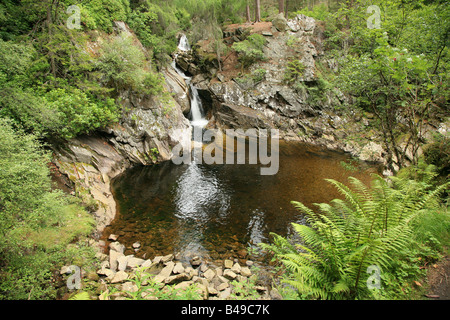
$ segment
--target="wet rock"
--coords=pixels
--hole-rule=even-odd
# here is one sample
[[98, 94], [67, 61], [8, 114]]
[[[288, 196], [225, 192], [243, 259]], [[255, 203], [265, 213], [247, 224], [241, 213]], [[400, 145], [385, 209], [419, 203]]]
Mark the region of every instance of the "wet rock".
[[142, 245], [138, 242], [134, 242], [136, 243], [133, 243], [132, 247], [135, 249], [139, 249], [141, 246]]
[[242, 250], [238, 250], [237, 253], [239, 257], [239, 258], [243, 259], [247, 256], [247, 252], [248, 253], [246, 249], [240, 249]]
[[111, 234], [110, 236], [109, 234], [108, 240], [115, 241], [119, 238], [119, 235]]

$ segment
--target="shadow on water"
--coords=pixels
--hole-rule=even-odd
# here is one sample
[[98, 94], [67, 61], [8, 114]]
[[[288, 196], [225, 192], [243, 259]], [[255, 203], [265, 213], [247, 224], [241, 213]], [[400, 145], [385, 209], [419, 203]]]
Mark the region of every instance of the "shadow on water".
[[[304, 216], [292, 206], [291, 201], [299, 201], [312, 208], [314, 203], [328, 202], [340, 196], [334, 187], [324, 180], [328, 178], [346, 183], [349, 176], [357, 177], [367, 184], [370, 182], [370, 173], [378, 173], [378, 169], [360, 162], [356, 163], [346, 154], [304, 144], [283, 142], [280, 144], [279, 159], [280, 167], [277, 175], [267, 176], [260, 175], [260, 165], [206, 165], [202, 164], [176, 165], [171, 162], [145, 167], [136, 167], [126, 171], [112, 182], [113, 191], [118, 207], [118, 213], [111, 225], [106, 228], [103, 236], [105, 241], [110, 234], [120, 235], [119, 241], [129, 248], [136, 241], [141, 242], [141, 249], [134, 255], [146, 258], [173, 253], [187, 259], [195, 255], [208, 256], [212, 259], [245, 258], [247, 248], [262, 242], [269, 242], [269, 232], [274, 232], [287, 237], [292, 234], [291, 222], [304, 223]], [[348, 171], [349, 166], [357, 167], [357, 171]], [[342, 162], [347, 163], [347, 168], [343, 166]]]

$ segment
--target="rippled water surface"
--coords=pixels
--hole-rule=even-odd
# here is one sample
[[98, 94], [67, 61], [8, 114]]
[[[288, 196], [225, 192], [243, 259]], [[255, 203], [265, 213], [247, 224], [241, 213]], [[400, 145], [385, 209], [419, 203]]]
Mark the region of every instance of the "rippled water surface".
[[[299, 201], [312, 208], [314, 203], [327, 202], [340, 196], [332, 185], [323, 179], [329, 178], [347, 183], [347, 177], [351, 175], [369, 183], [371, 173], [376, 173], [378, 169], [360, 163], [356, 164], [346, 154], [304, 144], [283, 142], [280, 146], [280, 166], [278, 174], [271, 176], [261, 176], [259, 165], [204, 165], [200, 164], [176, 165], [171, 162], [145, 167], [136, 167], [128, 170], [114, 180], [112, 186], [118, 208], [116, 219], [106, 229], [103, 236], [105, 240], [111, 233], [120, 235], [119, 241], [131, 249], [132, 242], [140, 241], [142, 248], [135, 255], [147, 258], [172, 253], [188, 258], [194, 255], [210, 256], [213, 260], [231, 257], [245, 257], [245, 249], [260, 242], [268, 242], [270, 231], [286, 236], [292, 233], [291, 222], [303, 223], [303, 215], [292, 206], [291, 201]], [[357, 171], [350, 171], [343, 162], [356, 167]]]

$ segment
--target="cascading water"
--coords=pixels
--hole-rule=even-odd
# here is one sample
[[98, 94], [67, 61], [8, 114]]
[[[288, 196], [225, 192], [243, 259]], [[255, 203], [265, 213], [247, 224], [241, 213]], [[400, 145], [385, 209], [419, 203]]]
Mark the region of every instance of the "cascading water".
[[[191, 125], [195, 128], [204, 128], [208, 124], [208, 120], [204, 117], [203, 110], [200, 97], [199, 96], [197, 88], [190, 83], [192, 78], [186, 75], [183, 71], [179, 69], [176, 65], [175, 58], [172, 62], [172, 66], [179, 75], [184, 78], [186, 83], [190, 88], [190, 100], [191, 110], [190, 115]], [[183, 34], [180, 39], [178, 47], [179, 51], [187, 51], [191, 50], [187, 37]]]
[[189, 44], [189, 42], [186, 36], [187, 35], [182, 34], [182, 35], [179, 42], [178, 49], [184, 51], [189, 51], [191, 48]]

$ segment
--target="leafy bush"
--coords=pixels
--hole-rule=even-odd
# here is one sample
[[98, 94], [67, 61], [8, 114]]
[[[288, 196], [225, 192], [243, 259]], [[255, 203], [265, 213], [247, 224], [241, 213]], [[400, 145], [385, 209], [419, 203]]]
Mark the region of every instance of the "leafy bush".
[[153, 73], [150, 65], [141, 49], [134, 45], [131, 37], [122, 36], [113, 39], [113, 40], [104, 44], [97, 66], [102, 74], [102, 79], [105, 84], [109, 86], [114, 87], [117, 91], [125, 89], [130, 89], [136, 92], [146, 94], [155, 94], [163, 91], [162, 82], [162, 76]]
[[294, 13], [294, 15], [301, 14], [311, 17], [317, 20], [325, 21], [329, 19], [332, 14], [329, 11], [327, 5], [326, 5], [322, 3], [322, 4], [314, 6], [310, 11], [308, 7], [307, 7]]
[[293, 60], [288, 63], [287, 68], [285, 74], [284, 80], [288, 82], [289, 83], [291, 83], [298, 80], [298, 79], [302, 77], [305, 70], [305, 66], [304, 65], [301, 61], [297, 60]]
[[183, 27], [188, 27], [187, 23], [188, 19], [185, 11], [175, 10], [171, 7], [164, 8], [149, 2], [145, 2], [144, 4], [132, 11], [127, 20], [130, 27], [136, 34], [143, 45], [150, 50], [151, 50], [156, 61], [163, 63], [167, 62], [167, 57], [176, 50], [177, 46], [176, 39], [176, 33], [182, 30]]
[[92, 0], [85, 3], [87, 5], [81, 4], [82, 9], [81, 11], [82, 17], [82, 21], [86, 24], [87, 28], [93, 30], [97, 29], [109, 32], [113, 32], [112, 23], [114, 21], [126, 21], [127, 15], [130, 10], [130, 5], [129, 0]]
[[54, 298], [55, 293], [52, 284], [52, 272], [67, 259], [76, 256], [80, 256], [80, 251], [67, 252], [65, 248], [73, 241], [89, 235], [93, 229], [94, 220], [74, 198], [68, 196], [61, 191], [52, 191], [51, 180], [47, 164], [50, 158], [48, 153], [44, 152], [35, 137], [13, 129], [11, 122], [0, 118], [0, 274], [0, 299], [47, 299]]
[[247, 68], [255, 62], [263, 60], [265, 56], [263, 50], [264, 44], [266, 43], [266, 39], [262, 35], [258, 34], [251, 34], [246, 40], [234, 43], [232, 47], [239, 55], [239, 60], [241, 63], [243, 68]]
[[[273, 245], [262, 244], [262, 247], [273, 252], [276, 258], [282, 262], [287, 271], [285, 282], [297, 289], [300, 297], [326, 299], [371, 299], [390, 294], [389, 289], [399, 285], [386, 280], [394, 281], [392, 275], [400, 272], [399, 261], [404, 261], [412, 256], [411, 246], [414, 242], [413, 221], [430, 209], [436, 208], [436, 197], [447, 186], [442, 186], [432, 191], [427, 190], [428, 185], [412, 180], [392, 178], [393, 188], [380, 176], [373, 180], [372, 189], [368, 188], [355, 178], [349, 178], [354, 190], [338, 182], [329, 180], [345, 198], [345, 200], [336, 199], [329, 204], [318, 204], [319, 212], [315, 212], [301, 203], [293, 202], [306, 216], [308, 225], [293, 224], [295, 230], [301, 238], [301, 243], [294, 244], [287, 239], [275, 234]], [[377, 266], [381, 269], [383, 282], [381, 291], [371, 291], [366, 283], [369, 279], [367, 271], [370, 266]]]

